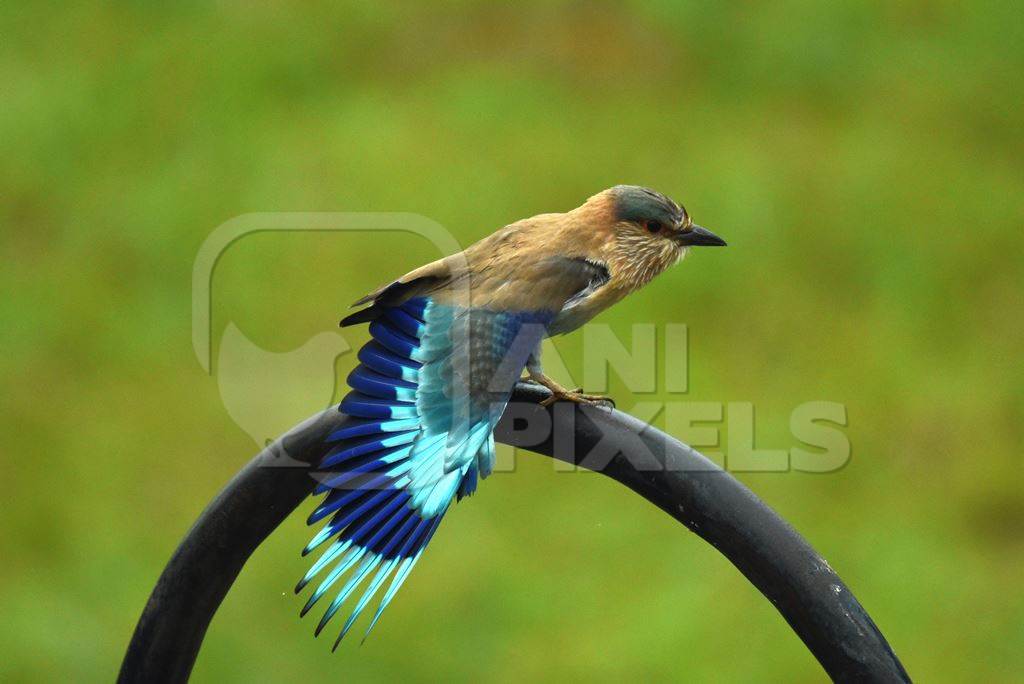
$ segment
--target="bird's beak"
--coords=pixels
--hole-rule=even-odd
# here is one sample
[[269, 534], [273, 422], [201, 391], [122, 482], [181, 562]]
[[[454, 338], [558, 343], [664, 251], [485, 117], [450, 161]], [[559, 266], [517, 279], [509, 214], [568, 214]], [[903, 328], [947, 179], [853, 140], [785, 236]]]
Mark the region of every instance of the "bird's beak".
[[691, 230], [686, 232], [681, 232], [676, 235], [677, 242], [685, 246], [726, 246], [727, 243], [721, 238], [710, 231], [698, 225], [694, 224]]

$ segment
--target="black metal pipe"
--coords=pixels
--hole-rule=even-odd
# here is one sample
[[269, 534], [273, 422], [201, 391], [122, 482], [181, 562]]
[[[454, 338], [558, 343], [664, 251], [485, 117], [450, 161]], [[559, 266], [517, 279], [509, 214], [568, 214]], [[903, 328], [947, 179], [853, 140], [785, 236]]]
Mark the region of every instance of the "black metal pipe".
[[[788, 524], [741, 483], [688, 446], [626, 414], [614, 410], [559, 404], [545, 408], [538, 403], [548, 392], [536, 386], [521, 384], [497, 429], [496, 439], [605, 474], [654, 503], [718, 549], [772, 602], [834, 681], [907, 682], [910, 678], [868, 614], [827, 562]], [[309, 494], [314, 484], [308, 465], [318, 463], [326, 451], [325, 437], [349, 419], [332, 408], [298, 426], [262, 451], [224, 488], [193, 525], [163, 571], [142, 614], [122, 664], [118, 682], [181, 682], [187, 679], [213, 615], [251, 553]]]

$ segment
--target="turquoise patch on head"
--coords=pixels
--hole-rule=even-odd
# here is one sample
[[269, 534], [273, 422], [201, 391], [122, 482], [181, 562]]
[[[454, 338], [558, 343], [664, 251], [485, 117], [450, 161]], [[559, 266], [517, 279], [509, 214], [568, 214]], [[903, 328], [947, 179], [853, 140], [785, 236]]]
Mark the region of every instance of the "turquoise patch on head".
[[685, 209], [663, 194], [640, 186], [620, 185], [612, 188], [616, 209], [616, 218], [621, 221], [631, 221], [641, 223], [651, 220], [659, 221], [667, 225], [678, 225], [686, 214]]

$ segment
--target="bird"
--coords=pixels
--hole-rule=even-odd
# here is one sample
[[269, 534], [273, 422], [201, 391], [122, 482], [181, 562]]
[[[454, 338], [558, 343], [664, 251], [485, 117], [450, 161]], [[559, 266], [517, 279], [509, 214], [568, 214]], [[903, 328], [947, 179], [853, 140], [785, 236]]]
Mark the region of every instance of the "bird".
[[341, 320], [342, 327], [368, 322], [371, 339], [358, 352], [359, 365], [346, 378], [351, 390], [337, 408], [350, 419], [327, 437], [326, 454], [320, 463], [314, 495], [323, 496], [307, 520], [310, 525], [329, 519], [302, 551], [303, 556], [331, 542], [298, 583], [296, 593], [324, 574], [300, 612], [303, 617], [342, 579], [346, 579], [314, 630], [317, 636], [362, 584], [367, 583], [334, 641], [333, 651], [390, 578], [364, 633], [365, 640], [418, 561], [452, 503], [472, 494], [493, 469], [495, 454], [493, 431], [517, 381], [524, 378], [551, 390], [546, 403], [560, 401], [600, 405], [606, 398], [566, 388], [543, 373], [539, 346], [545, 337], [569, 333], [650, 281], [684, 257], [692, 246], [725, 246], [725, 240], [695, 223], [683, 206], [657, 191], [634, 185], [617, 185], [594, 195], [568, 212], [542, 214], [507, 225], [462, 251], [417, 268], [357, 300], [352, 306], [362, 308]]

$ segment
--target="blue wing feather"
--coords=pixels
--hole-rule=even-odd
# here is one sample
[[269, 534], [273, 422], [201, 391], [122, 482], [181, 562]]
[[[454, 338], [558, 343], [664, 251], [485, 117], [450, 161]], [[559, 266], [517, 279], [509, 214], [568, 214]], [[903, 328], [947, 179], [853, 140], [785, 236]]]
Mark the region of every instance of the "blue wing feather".
[[381, 433], [411, 431], [417, 430], [419, 425], [418, 416], [402, 420], [391, 420], [369, 419], [354, 420], [344, 427], [337, 430], [329, 435], [326, 441], [330, 443], [361, 436], [376, 435]]
[[396, 355], [385, 347], [375, 341], [371, 341], [361, 348], [358, 354], [359, 360], [365, 365], [381, 374], [415, 383], [418, 379], [419, 370], [422, 364], [417, 361]]
[[370, 325], [371, 340], [357, 354], [361, 364], [347, 377], [351, 390], [338, 409], [354, 419], [330, 435], [327, 442], [335, 445], [320, 464], [321, 482], [314, 493], [327, 495], [309, 517], [309, 524], [331, 517], [303, 551], [304, 555], [334, 539], [296, 586], [297, 593], [322, 572], [331, 568], [301, 610], [304, 616], [346, 572], [352, 572], [315, 628], [318, 635], [365, 579], [373, 575], [342, 628], [335, 648], [389, 577], [393, 578], [366, 629], [369, 634], [423, 552], [452, 501], [470, 495], [494, 467], [493, 428], [530, 353], [536, 347], [553, 315], [544, 313], [514, 313], [459, 309], [420, 298], [386, 309]]

